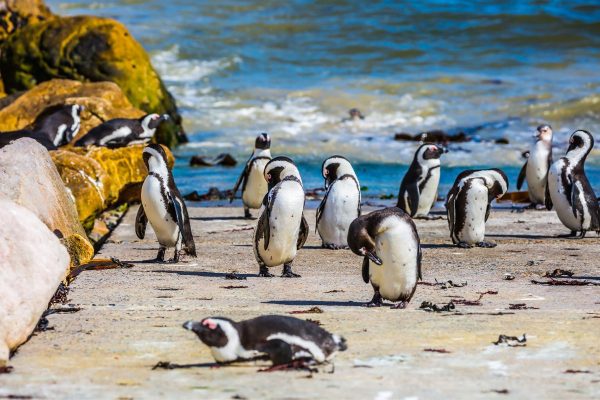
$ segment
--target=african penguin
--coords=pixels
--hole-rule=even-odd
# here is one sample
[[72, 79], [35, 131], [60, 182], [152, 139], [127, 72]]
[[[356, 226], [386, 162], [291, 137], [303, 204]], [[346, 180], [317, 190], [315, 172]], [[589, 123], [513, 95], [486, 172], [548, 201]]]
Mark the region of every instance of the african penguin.
[[188, 214], [186, 206], [180, 193], [176, 186], [171, 172], [168, 167], [166, 154], [163, 148], [157, 144], [149, 144], [143, 151], [143, 159], [148, 170], [148, 175], [143, 183], [141, 193], [141, 203], [136, 218], [135, 230], [138, 237], [144, 239], [147, 222], [151, 224], [160, 245], [156, 261], [163, 262], [167, 247], [175, 247], [174, 258], [170, 261], [179, 262], [179, 253], [182, 246], [187, 254], [196, 257], [196, 251]]
[[255, 139], [255, 148], [253, 153], [250, 157], [245, 166], [232, 191], [230, 198], [231, 203], [240, 185], [242, 186], [242, 199], [244, 206], [244, 210], [245, 218], [251, 218], [250, 208], [257, 209], [261, 208], [262, 201], [268, 190], [268, 186], [263, 174], [265, 166], [271, 159], [270, 147], [271, 139], [267, 133], [262, 133]]
[[489, 169], [487, 170], [466, 170], [459, 174], [447, 196], [446, 205], [450, 233], [453, 243], [463, 248], [470, 248], [474, 245], [480, 247], [496, 247], [495, 243], [484, 241], [485, 235], [485, 225], [490, 213], [492, 201], [502, 196], [508, 189], [508, 180], [506, 174], [498, 169]]
[[347, 248], [348, 229], [352, 221], [361, 215], [361, 194], [359, 182], [351, 163], [344, 157], [336, 155], [325, 160], [322, 165], [322, 174], [325, 180], [326, 193], [319, 206], [316, 213], [316, 228], [322, 240], [322, 247], [332, 249], [340, 249]]
[[519, 174], [517, 184], [517, 190], [520, 190], [525, 180], [527, 181], [529, 197], [533, 206], [544, 206], [547, 181], [548, 171], [552, 162], [552, 146], [553, 132], [550, 125], [540, 125], [537, 130], [534, 136], [534, 141], [529, 151], [529, 155]]
[[550, 210], [554, 207], [559, 218], [564, 225], [571, 230], [571, 234], [566, 236], [573, 236], [580, 232], [580, 238], [585, 237], [587, 231], [592, 230], [600, 234], [600, 212], [596, 195], [585, 174], [584, 165], [586, 159], [594, 145], [594, 137], [586, 130], [577, 130], [571, 135], [566, 155], [553, 163], [549, 170], [546, 197], [546, 207]]
[[222, 317], [206, 318], [200, 321], [188, 321], [183, 324], [184, 329], [193, 331], [203, 343], [209, 347], [214, 358], [219, 363], [225, 363], [237, 361], [250, 360], [266, 357], [275, 365], [288, 364], [296, 360], [302, 360], [322, 363], [333, 358], [337, 352], [346, 350], [346, 340], [342, 337], [328, 332], [314, 323], [289, 316], [267, 315], [237, 322]]
[[0, 148], [1, 148], [13, 141], [25, 137], [29, 137], [37, 141], [49, 150], [55, 150], [61, 146], [67, 145], [79, 131], [81, 123], [80, 114], [84, 107], [80, 105], [75, 104], [71, 105], [56, 105], [48, 107], [41, 112], [30, 126], [21, 130], [0, 133]]
[[378, 307], [382, 305], [382, 298], [398, 303], [391, 308], [405, 308], [415, 292], [417, 285], [417, 280], [421, 278], [421, 260], [422, 256], [419, 237], [415, 224], [408, 214], [396, 206], [371, 212], [354, 220], [350, 226], [348, 234], [348, 245], [354, 253], [363, 257], [362, 276], [365, 283], [371, 282], [374, 290], [374, 295], [368, 306], [374, 306]]
[[280, 156], [273, 159], [265, 166], [264, 175], [268, 185], [268, 193], [264, 196], [263, 204], [259, 212], [259, 218], [254, 234], [254, 253], [260, 268], [258, 276], [267, 277], [274, 276], [268, 272], [268, 268], [284, 264], [282, 277], [299, 277], [300, 275], [293, 273], [291, 266], [297, 252], [304, 244], [308, 235], [309, 227], [303, 215], [305, 196], [300, 174], [294, 162], [290, 158]]
[[86, 134], [77, 140], [73, 145], [81, 147], [93, 145], [114, 148], [123, 147], [134, 144], [146, 143], [151, 140], [161, 122], [169, 119], [168, 114], [148, 114], [138, 119], [132, 119], [120, 118], [114, 119], [104, 122], [93, 128]]
[[437, 198], [437, 194], [440, 177], [440, 156], [446, 151], [443, 147], [433, 144], [423, 144], [417, 149], [412, 162], [401, 183], [399, 191], [397, 206], [414, 218], [427, 218], [430, 210]]

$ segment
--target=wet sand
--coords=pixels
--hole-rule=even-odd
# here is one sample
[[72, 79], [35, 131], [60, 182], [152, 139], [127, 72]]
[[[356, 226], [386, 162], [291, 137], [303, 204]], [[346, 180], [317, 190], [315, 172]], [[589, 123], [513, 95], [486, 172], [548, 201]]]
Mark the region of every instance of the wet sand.
[[[80, 312], [49, 315], [50, 330], [34, 335], [10, 361], [14, 372], [0, 375], [0, 396], [23, 395], [38, 398], [204, 398], [215, 399], [246, 398], [367, 398], [380, 399], [421, 398], [598, 398], [600, 394], [600, 286], [544, 286], [530, 283], [556, 268], [570, 269], [578, 276], [600, 277], [600, 239], [594, 234], [583, 240], [555, 238], [566, 231], [553, 212], [493, 212], [487, 226], [488, 238], [499, 243], [496, 248], [464, 250], [451, 246], [446, 220], [416, 222], [423, 246], [423, 282], [467, 282], [467, 286], [446, 288], [420, 284], [407, 310], [392, 310], [387, 307], [369, 309], [361, 306], [372, 297], [372, 288], [361, 280], [361, 259], [348, 251], [322, 250], [314, 229], [314, 209], [305, 213], [313, 230], [293, 266], [302, 279], [258, 278], [250, 239], [255, 222], [238, 218], [244, 213], [238, 208], [190, 208], [199, 257], [174, 264], [155, 264], [141, 262], [155, 257], [158, 246], [151, 231], [141, 242], [134, 236], [135, 207], [130, 210], [97, 257], [115, 257], [135, 264], [134, 268], [84, 272], [72, 283], [68, 303], [81, 308]], [[324, 328], [347, 337], [349, 349], [336, 357], [334, 364], [321, 367], [319, 374], [302, 371], [258, 373], [264, 362], [212, 368], [202, 365], [213, 361], [206, 347], [180, 325], [187, 320], [219, 315], [241, 320], [268, 313], [283, 314], [318, 306], [324, 313], [295, 315], [301, 318], [318, 320]], [[434, 313], [418, 309], [422, 302], [447, 303], [454, 297], [458, 299], [454, 312]], [[527, 338], [526, 347], [494, 346], [500, 334], [520, 336], [525, 332]], [[192, 366], [184, 369], [151, 369], [159, 360]], [[484, 295], [478, 305], [457, 304], [462, 300], [475, 300], [488, 290], [498, 293]], [[225, 280], [225, 274], [235, 271], [247, 280]], [[524, 304], [529, 309], [511, 310], [509, 304]], [[505, 272], [515, 275], [515, 280], [503, 280]]]

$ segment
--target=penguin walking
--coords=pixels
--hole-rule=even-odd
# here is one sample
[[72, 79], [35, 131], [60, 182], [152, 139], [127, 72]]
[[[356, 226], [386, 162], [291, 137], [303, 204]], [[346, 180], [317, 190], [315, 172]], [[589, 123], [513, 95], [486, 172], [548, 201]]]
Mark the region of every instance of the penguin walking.
[[423, 144], [417, 149], [412, 162], [401, 183], [399, 191], [397, 206], [414, 218], [431, 219], [428, 215], [430, 210], [437, 198], [437, 194], [440, 177], [440, 157], [446, 151], [443, 147], [433, 144]]
[[517, 190], [520, 190], [525, 180], [527, 183], [529, 197], [533, 206], [537, 208], [544, 208], [548, 171], [552, 163], [552, 148], [553, 132], [550, 125], [540, 125], [537, 129], [534, 138], [534, 142], [531, 146], [528, 157], [519, 174], [517, 184]]
[[548, 182], [546, 196], [546, 206], [548, 210], [555, 209], [559, 218], [564, 225], [571, 230], [571, 234], [565, 236], [574, 236], [580, 231], [580, 238], [585, 237], [587, 231], [592, 230], [600, 234], [600, 211], [595, 193], [587, 178], [584, 168], [585, 161], [594, 145], [594, 137], [586, 130], [577, 130], [571, 135], [566, 155], [552, 164], [548, 176]]
[[492, 201], [502, 196], [508, 189], [508, 180], [506, 174], [499, 169], [490, 169], [488, 170], [467, 170], [459, 174], [447, 196], [446, 205], [450, 233], [453, 243], [462, 248], [470, 248], [474, 245], [480, 247], [496, 247], [495, 243], [484, 241], [485, 235], [485, 224], [489, 218]]
[[171, 262], [178, 262], [182, 245], [186, 254], [196, 257], [196, 250], [186, 206], [182, 197], [176, 186], [171, 172], [168, 167], [166, 153], [159, 144], [149, 144], [143, 151], [143, 159], [149, 172], [142, 186], [141, 195], [141, 203], [136, 217], [135, 230], [137, 237], [143, 240], [148, 220], [155, 231], [160, 247], [156, 258], [157, 262], [163, 262], [167, 247], [175, 247], [174, 257]]
[[348, 229], [352, 221], [360, 216], [361, 210], [361, 194], [359, 182], [351, 163], [344, 157], [336, 155], [325, 160], [322, 165], [322, 174], [325, 180], [326, 193], [319, 206], [316, 213], [316, 228], [322, 240], [322, 247], [332, 249], [342, 249], [347, 248]]
[[265, 166], [264, 174], [269, 190], [263, 201], [254, 235], [254, 253], [260, 268], [259, 277], [272, 277], [273, 275], [269, 273], [268, 268], [283, 264], [283, 270], [282, 277], [301, 277], [292, 271], [292, 264], [297, 252], [304, 244], [307, 238], [309, 230], [308, 224], [303, 215], [305, 196], [300, 174], [295, 164], [290, 158], [281, 156], [273, 159]]
[[183, 324], [184, 328], [194, 332], [203, 343], [209, 347], [214, 358], [219, 363], [226, 363], [245, 360], [250, 360], [267, 357], [275, 366], [289, 364], [295, 361], [303, 361], [309, 363], [323, 363], [333, 358], [337, 352], [346, 350], [347, 346], [345, 338], [330, 333], [312, 322], [288, 316], [266, 315], [238, 322], [223, 317], [206, 318], [200, 321], [188, 321]]
[[251, 218], [250, 209], [258, 209], [262, 206], [262, 201], [268, 190], [268, 186], [263, 173], [266, 165], [271, 159], [271, 154], [270, 150], [271, 140], [267, 133], [262, 133], [255, 139], [255, 148], [253, 153], [250, 157], [245, 166], [232, 191], [230, 198], [230, 203], [233, 201], [235, 194], [240, 186], [242, 187], [242, 199], [244, 206], [244, 212], [245, 218]]
[[41, 112], [30, 126], [21, 130], [6, 132], [0, 132], [0, 149], [13, 141], [25, 137], [29, 137], [37, 141], [49, 150], [56, 150], [58, 147], [66, 145], [76, 136], [79, 131], [81, 123], [80, 113], [84, 110], [84, 106], [73, 104], [57, 105], [48, 107]]
[[364, 257], [362, 267], [362, 276], [365, 283], [371, 282], [374, 290], [374, 296], [367, 306], [372, 307], [380, 307], [383, 303], [383, 299], [398, 303], [391, 308], [400, 309], [405, 308], [415, 292], [418, 279], [422, 279], [421, 272], [421, 260], [422, 256], [419, 237], [415, 224], [408, 214], [396, 206], [372, 212], [354, 220], [350, 226], [348, 236], [348, 243], [351, 250], [356, 254]]
[[168, 120], [169, 116], [166, 114], [161, 115], [157, 114], [148, 114], [138, 119], [133, 119], [119, 118], [106, 121], [90, 130], [89, 132], [77, 140], [73, 145], [81, 147], [93, 145], [113, 148], [124, 147], [129, 145], [145, 143], [149, 142], [154, 135], [161, 122]]

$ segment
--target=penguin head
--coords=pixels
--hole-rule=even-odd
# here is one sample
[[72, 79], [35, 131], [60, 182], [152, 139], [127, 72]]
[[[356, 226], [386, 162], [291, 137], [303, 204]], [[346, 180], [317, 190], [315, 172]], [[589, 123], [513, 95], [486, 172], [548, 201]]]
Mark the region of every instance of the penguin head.
[[358, 255], [369, 258], [373, 262], [378, 265], [382, 265], [382, 260], [377, 255], [375, 241], [369, 232], [368, 225], [368, 216], [363, 216], [354, 220], [350, 225], [347, 239], [348, 245], [352, 252]]
[[494, 168], [489, 170], [483, 171], [485, 175], [486, 186], [488, 187], [488, 195], [491, 200], [500, 198], [503, 195], [508, 191], [509, 183], [507, 175], [503, 171], [499, 169]]
[[322, 167], [322, 175], [325, 180], [325, 190], [337, 179], [344, 175], [351, 175], [356, 177], [355, 172], [351, 164], [345, 157], [339, 155], [335, 155], [328, 158], [323, 162]]
[[84, 106], [76, 104], [70, 104], [62, 105], [49, 106], [41, 112], [36, 118], [32, 125], [32, 130], [46, 133], [56, 147], [62, 146], [67, 144], [76, 136], [79, 131], [81, 123], [80, 114], [83, 110]]
[[363, 119], [365, 118], [364, 116], [359, 109], [355, 108], [353, 108], [348, 111], [351, 120]]
[[447, 149], [443, 147], [436, 144], [427, 143], [420, 146], [415, 154], [415, 160], [420, 164], [424, 165], [428, 164], [432, 164], [439, 165], [439, 159], [443, 153], [447, 152]]
[[278, 157], [274, 158], [265, 166], [264, 173], [265, 180], [267, 181], [269, 190], [280, 182], [285, 178], [289, 176], [294, 176], [301, 181], [301, 177], [299, 171], [294, 163], [290, 158], [283, 156]]
[[149, 172], [157, 173], [162, 176], [168, 175], [168, 169], [167, 156], [164, 150], [161, 145], [157, 144], [151, 143], [144, 148], [143, 153], [143, 159], [146, 166]]
[[183, 324], [183, 328], [194, 332], [203, 343], [210, 347], [215, 347], [220, 348], [226, 346], [229, 341], [228, 335], [221, 325], [225, 322], [233, 323], [221, 318], [206, 318], [200, 321], [188, 321]]
[[262, 133], [256, 137], [255, 144], [255, 149], [259, 149], [263, 150], [270, 149], [271, 141], [271, 140], [270, 136], [266, 133]]
[[583, 130], [576, 130], [571, 136], [569, 140], [569, 146], [566, 154], [568, 158], [575, 161], [584, 160], [592, 149], [594, 145], [594, 139], [590, 132]]
[[538, 126], [534, 135], [534, 138], [538, 141], [543, 141], [549, 143], [553, 142], [552, 141], [553, 135], [553, 131], [551, 126], [547, 124], [543, 124], [539, 126]]
[[140, 118], [139, 121], [144, 131], [139, 135], [142, 138], [151, 138], [154, 134], [155, 130], [157, 129], [161, 122], [168, 120], [169, 116], [166, 114], [161, 115], [154, 113], [148, 114]]

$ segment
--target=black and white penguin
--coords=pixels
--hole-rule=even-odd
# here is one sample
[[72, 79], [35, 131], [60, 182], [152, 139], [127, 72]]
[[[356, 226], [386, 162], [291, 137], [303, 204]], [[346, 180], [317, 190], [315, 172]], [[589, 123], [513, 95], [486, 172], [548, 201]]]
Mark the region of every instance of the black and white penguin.
[[566, 155], [552, 164], [549, 171], [546, 198], [546, 207], [550, 210], [554, 208], [559, 218], [564, 225], [571, 230], [570, 236], [575, 236], [579, 231], [581, 238], [585, 237], [587, 231], [592, 230], [600, 234], [600, 211], [595, 193], [586, 176], [584, 168], [585, 161], [594, 146], [594, 137], [586, 130], [577, 130], [571, 135]]
[[214, 358], [219, 363], [226, 363], [267, 357], [275, 365], [288, 364], [297, 360], [312, 361], [318, 363], [323, 363], [333, 358], [337, 352], [346, 350], [347, 346], [345, 338], [330, 333], [312, 322], [288, 316], [266, 315], [238, 322], [223, 317], [206, 318], [200, 321], [188, 321], [183, 324], [184, 329], [193, 331], [203, 343], [209, 347]]
[[70, 105], [55, 105], [44, 109], [30, 126], [21, 130], [0, 133], [0, 148], [1, 148], [13, 141], [24, 137], [28, 137], [37, 141], [49, 150], [55, 150], [61, 146], [67, 145], [79, 131], [81, 123], [80, 114], [84, 107], [76, 104]]
[[399, 191], [397, 207], [403, 210], [414, 218], [427, 218], [430, 210], [437, 198], [437, 194], [440, 177], [440, 157], [446, 151], [443, 147], [433, 144], [423, 144], [417, 149], [412, 162], [401, 183]]
[[133, 119], [119, 118], [106, 121], [90, 130], [89, 132], [77, 140], [73, 145], [82, 147], [92, 145], [113, 148], [123, 147], [134, 144], [146, 143], [151, 140], [161, 122], [168, 120], [169, 116], [166, 114], [161, 115], [157, 114], [149, 114], [137, 119]]
[[322, 240], [322, 247], [332, 249], [340, 249], [347, 248], [348, 229], [352, 221], [361, 215], [361, 192], [357, 176], [350, 162], [342, 156], [336, 155], [325, 160], [322, 165], [322, 174], [325, 180], [326, 193], [319, 206], [316, 213], [316, 228]]
[[533, 206], [540, 207], [544, 207], [548, 171], [552, 163], [552, 148], [553, 132], [550, 125], [540, 125], [537, 129], [534, 139], [529, 151], [529, 155], [519, 174], [517, 184], [517, 190], [520, 190], [525, 180], [527, 181], [528, 191], [529, 197]]
[[374, 295], [368, 306], [381, 306], [384, 299], [399, 303], [391, 308], [405, 308], [415, 292], [418, 279], [422, 279], [421, 274], [421, 260], [422, 256], [419, 237], [415, 224], [408, 214], [396, 206], [371, 212], [354, 220], [350, 226], [348, 236], [348, 244], [351, 250], [356, 254], [364, 257], [362, 267], [362, 276], [365, 283], [371, 282], [374, 290]]
[[301, 277], [292, 271], [292, 264], [297, 252], [304, 244], [308, 236], [309, 228], [303, 214], [305, 199], [305, 195], [299, 171], [293, 161], [289, 158], [280, 156], [273, 159], [265, 166], [264, 174], [269, 190], [263, 201], [254, 235], [254, 253], [260, 268], [258, 276], [267, 277], [274, 276], [268, 272], [268, 268], [283, 264], [283, 270], [282, 277]]
[[230, 198], [231, 203], [240, 185], [242, 186], [242, 199], [244, 206], [244, 210], [245, 218], [251, 218], [250, 209], [260, 209], [262, 201], [268, 190], [268, 186], [263, 174], [265, 166], [271, 159], [271, 154], [270, 150], [271, 140], [267, 133], [262, 133], [255, 139], [255, 149], [246, 164], [233, 189]]
[[166, 154], [163, 148], [157, 144], [150, 144], [143, 151], [143, 159], [149, 172], [142, 186], [141, 195], [141, 203], [136, 217], [135, 232], [140, 239], [144, 238], [148, 220], [150, 222], [160, 245], [156, 260], [160, 262], [164, 261], [165, 252], [167, 247], [175, 247], [174, 257], [171, 262], [178, 262], [182, 245], [186, 254], [196, 257], [196, 251], [186, 204], [176, 186], [171, 172], [168, 167]]
[[470, 248], [474, 245], [480, 247], [496, 247], [495, 243], [484, 241], [485, 235], [485, 224], [489, 217], [491, 208], [491, 202], [506, 193], [508, 189], [508, 180], [506, 174], [499, 169], [490, 169], [486, 170], [466, 170], [459, 174], [447, 196], [446, 205], [450, 233], [453, 243], [463, 248]]

